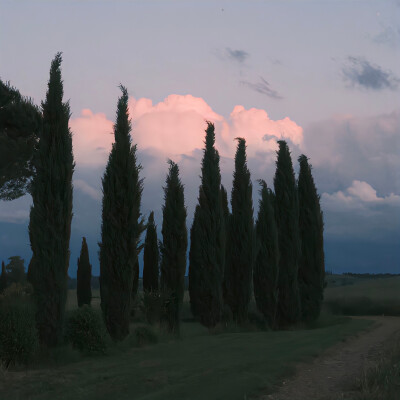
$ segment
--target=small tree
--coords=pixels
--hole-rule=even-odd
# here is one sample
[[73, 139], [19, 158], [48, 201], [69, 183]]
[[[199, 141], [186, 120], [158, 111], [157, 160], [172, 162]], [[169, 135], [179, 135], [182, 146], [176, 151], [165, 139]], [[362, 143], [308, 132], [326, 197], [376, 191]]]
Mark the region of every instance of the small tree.
[[279, 254], [278, 237], [273, 206], [271, 201], [272, 193], [263, 179], [258, 182], [261, 184], [258, 218], [256, 224], [257, 252], [254, 268], [253, 282], [254, 286], [254, 294], [258, 310], [264, 315], [267, 320], [270, 327], [276, 329], [276, 315], [278, 303], [278, 280]]
[[186, 220], [187, 213], [184, 201], [184, 189], [179, 176], [179, 169], [177, 164], [169, 159], [169, 172], [166, 179], [166, 185], [164, 188], [164, 198], [162, 231], [163, 241], [161, 245], [161, 289], [164, 300], [164, 311], [162, 315], [162, 322], [169, 332], [179, 334], [179, 326], [180, 310], [183, 299], [184, 291], [184, 278], [186, 267], [187, 235]]
[[301, 256], [299, 266], [299, 283], [302, 312], [302, 319], [305, 321], [311, 321], [317, 319], [320, 313], [323, 297], [325, 273], [324, 260], [323, 237], [323, 218], [319, 198], [312, 174], [312, 168], [305, 155], [301, 155], [298, 160], [300, 164], [300, 169], [298, 183], [299, 207], [299, 225], [301, 241]]
[[8, 282], [7, 284], [7, 279], [6, 268], [3, 260], [2, 263], [2, 269], [0, 279], [0, 294], [6, 289]]
[[115, 143], [113, 144], [104, 176], [102, 180], [103, 191], [101, 238], [99, 257], [100, 255], [100, 286], [101, 306], [106, 326], [111, 337], [115, 340], [122, 340], [129, 334], [129, 328], [134, 272], [137, 268], [138, 244], [143, 229], [143, 221], [139, 221], [140, 215], [140, 206], [143, 187], [143, 181], [139, 177], [141, 165], [137, 163], [136, 152], [136, 145], [131, 146], [131, 124], [128, 113], [128, 93], [125, 87], [120, 86], [122, 94], [118, 101], [116, 122], [114, 126]]
[[246, 143], [244, 138], [237, 138], [238, 144], [235, 159], [235, 167], [231, 199], [232, 213], [230, 218], [228, 242], [227, 243], [229, 256], [225, 268], [225, 300], [231, 309], [234, 320], [239, 323], [244, 323], [247, 319], [248, 307], [250, 301], [252, 290], [252, 273], [255, 251], [255, 237], [253, 216], [252, 193], [252, 186], [246, 158]]
[[20, 256], [13, 256], [8, 258], [9, 262], [5, 267], [5, 269], [7, 273], [7, 279], [9, 283], [24, 283], [26, 280], [24, 261]]
[[143, 287], [144, 291], [149, 292], [153, 292], [158, 291], [159, 283], [159, 253], [157, 235], [156, 226], [154, 220], [154, 212], [152, 211], [149, 216], [148, 221], [144, 247], [143, 266]]
[[298, 283], [298, 265], [300, 253], [299, 220], [297, 189], [290, 152], [286, 141], [278, 141], [279, 145], [278, 157], [276, 163], [277, 167], [274, 179], [275, 195], [275, 216], [277, 225], [280, 257], [279, 262], [279, 274], [278, 281], [279, 295], [278, 312], [277, 319], [280, 327], [286, 327], [298, 321], [300, 317], [300, 301]]
[[83, 237], [80, 255], [77, 262], [78, 267], [77, 270], [77, 295], [78, 307], [81, 307], [85, 304], [90, 305], [92, 297], [91, 286], [91, 277], [92, 267], [89, 260], [89, 255], [87, 243], [85, 237]]

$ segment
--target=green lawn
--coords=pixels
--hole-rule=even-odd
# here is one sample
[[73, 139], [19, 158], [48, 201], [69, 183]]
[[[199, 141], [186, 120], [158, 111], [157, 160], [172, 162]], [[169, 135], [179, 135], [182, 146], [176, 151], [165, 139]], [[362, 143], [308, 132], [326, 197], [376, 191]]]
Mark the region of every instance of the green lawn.
[[274, 386], [282, 382], [282, 377], [289, 375], [297, 362], [315, 356], [328, 347], [370, 326], [371, 322], [366, 320], [354, 320], [343, 317], [331, 317], [326, 325], [317, 329], [275, 332], [260, 331], [211, 334], [197, 323], [187, 322], [182, 324], [182, 339], [163, 338], [158, 344], [139, 348], [131, 348], [125, 343], [112, 347], [106, 356], [86, 357], [66, 365], [63, 360], [58, 364], [37, 367], [26, 372], [20, 371], [10, 371], [0, 378], [0, 396], [2, 400], [15, 399], [93, 399], [176, 400], [181, 399], [202, 400], [222, 399], [237, 400], [250, 399], [273, 390]]

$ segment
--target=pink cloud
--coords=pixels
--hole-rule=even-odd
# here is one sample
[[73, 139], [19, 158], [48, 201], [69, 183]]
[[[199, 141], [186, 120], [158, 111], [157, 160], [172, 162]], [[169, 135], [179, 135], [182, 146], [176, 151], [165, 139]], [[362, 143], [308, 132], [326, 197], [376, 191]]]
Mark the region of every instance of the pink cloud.
[[[291, 141], [293, 145], [301, 146], [303, 139], [303, 129], [287, 117], [281, 120], [271, 120], [265, 110], [253, 108], [247, 110], [241, 105], [235, 106], [229, 117], [225, 118], [212, 110], [205, 100], [191, 95], [176, 95], [172, 94], [156, 105], [148, 98], [129, 99], [129, 110], [133, 125], [132, 134], [133, 142], [137, 143], [139, 151], [144, 149], [164, 160], [169, 157], [178, 161], [182, 155], [192, 155], [195, 150], [204, 148], [204, 131], [206, 127], [206, 119], [216, 124], [216, 143], [221, 155], [228, 158], [233, 158], [236, 146], [235, 137], [245, 137], [247, 144], [249, 157], [267, 153], [273, 154], [277, 147], [276, 140], [285, 139]], [[83, 109], [80, 117], [71, 120], [70, 125], [74, 135], [73, 139], [75, 159], [78, 164], [105, 164], [114, 138], [109, 134], [113, 129], [113, 121], [108, 120], [104, 114], [94, 114], [88, 109]]]

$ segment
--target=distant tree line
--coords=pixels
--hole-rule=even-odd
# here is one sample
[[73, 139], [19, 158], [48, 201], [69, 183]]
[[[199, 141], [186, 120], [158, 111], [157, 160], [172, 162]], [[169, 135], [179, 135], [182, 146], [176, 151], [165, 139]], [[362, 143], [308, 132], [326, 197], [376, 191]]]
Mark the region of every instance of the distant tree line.
[[[261, 178], [259, 210], [255, 219], [253, 207], [251, 175], [247, 165], [246, 139], [238, 137], [229, 210], [227, 193], [221, 183], [220, 158], [215, 145], [215, 128], [213, 123], [207, 122], [201, 169], [201, 182], [193, 221], [190, 231], [189, 268], [189, 294], [192, 313], [205, 327], [212, 328], [228, 317], [237, 324], [247, 323], [250, 302], [254, 296], [257, 307], [272, 329], [285, 329], [298, 322], [315, 320], [320, 314], [324, 285], [323, 219], [319, 198], [312, 175], [312, 169], [305, 154], [299, 157], [300, 171], [296, 181], [289, 149], [286, 141], [279, 141], [273, 189]], [[138, 292], [139, 272], [138, 254], [144, 248], [143, 292], [154, 294], [160, 305], [159, 323], [169, 332], [179, 334], [180, 313], [184, 296], [188, 234], [186, 226], [187, 213], [183, 186], [178, 165], [170, 160], [164, 188], [164, 202], [162, 206], [162, 240], [158, 240], [153, 211], [149, 216], [146, 224], [140, 210], [143, 187], [142, 168], [137, 159], [137, 147], [131, 140], [131, 122], [128, 111], [128, 91], [120, 85], [121, 95], [118, 100], [113, 144], [102, 180], [101, 239], [99, 243], [101, 308], [106, 327], [112, 338], [118, 342], [129, 334], [130, 312]], [[75, 165], [72, 150], [72, 137], [68, 125], [70, 114], [69, 103], [63, 101], [63, 82], [61, 76], [62, 55], [58, 52], [51, 64], [47, 93], [37, 119], [31, 128], [39, 138], [31, 158], [34, 172], [30, 192], [34, 201], [30, 211], [29, 235], [33, 255], [28, 268], [28, 280], [33, 286], [37, 312], [36, 319], [41, 343], [52, 346], [59, 342], [64, 316], [67, 290], [73, 191], [72, 180]], [[77, 294], [79, 306], [91, 303], [91, 270], [87, 242], [83, 237], [81, 253], [78, 259]], [[146, 229], [145, 242], [140, 246], [140, 237]]]

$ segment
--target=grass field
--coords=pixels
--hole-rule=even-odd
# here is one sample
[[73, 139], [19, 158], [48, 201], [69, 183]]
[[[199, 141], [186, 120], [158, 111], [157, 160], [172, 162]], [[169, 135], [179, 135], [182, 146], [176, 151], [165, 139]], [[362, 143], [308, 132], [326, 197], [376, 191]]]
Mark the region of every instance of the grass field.
[[362, 279], [357, 282], [357, 278], [351, 278], [354, 280], [352, 284], [348, 284], [337, 286], [327, 287], [324, 294], [325, 300], [325, 305], [329, 310], [335, 314], [352, 315], [385, 315], [400, 316], [400, 277], [391, 277], [393, 278]]

